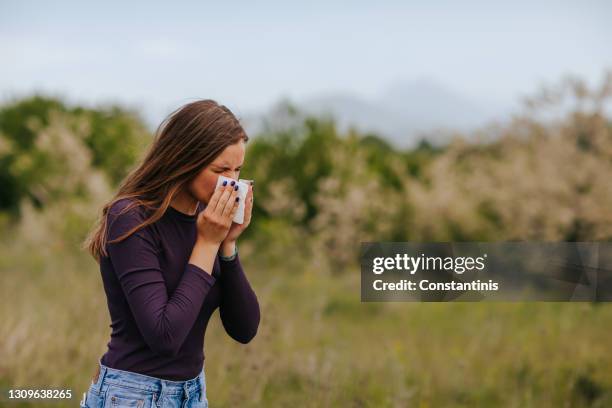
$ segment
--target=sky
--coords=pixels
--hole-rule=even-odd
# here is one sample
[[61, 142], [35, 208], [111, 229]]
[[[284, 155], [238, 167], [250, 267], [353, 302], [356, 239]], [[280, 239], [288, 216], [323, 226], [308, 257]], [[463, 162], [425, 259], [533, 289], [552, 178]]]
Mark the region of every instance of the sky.
[[154, 2], [12, 1], [0, 0], [0, 97], [3, 101], [37, 92], [60, 96], [74, 103], [92, 104], [117, 102], [142, 111], [148, 121], [156, 125], [169, 113], [182, 104], [199, 98], [214, 98], [241, 115], [265, 110], [281, 99], [298, 99], [329, 92], [349, 92], [369, 99], [393, 83], [428, 78], [475, 100], [506, 107], [544, 83], [554, 83], [567, 74], [577, 75], [593, 84], [601, 80], [605, 69], [612, 68], [612, 1], [519, 1], [507, 2], [478, 1], [376, 2], [316, 0], [291, 4], [287, 1], [233, 2]]

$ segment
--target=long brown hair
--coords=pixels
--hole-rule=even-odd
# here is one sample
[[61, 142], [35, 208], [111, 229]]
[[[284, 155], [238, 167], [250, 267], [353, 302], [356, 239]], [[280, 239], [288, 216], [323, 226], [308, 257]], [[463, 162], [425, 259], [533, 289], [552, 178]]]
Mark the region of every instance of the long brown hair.
[[205, 167], [211, 163], [226, 147], [243, 139], [246, 143], [249, 139], [239, 121], [227, 107], [209, 99], [189, 103], [181, 107], [168, 116], [158, 127], [154, 140], [140, 164], [125, 177], [114, 197], [102, 207], [102, 212], [90, 233], [83, 243], [82, 248], [87, 250], [99, 264], [101, 256], [108, 256], [106, 245], [107, 214], [114, 203], [128, 197], [131, 201], [120, 213], [126, 212], [135, 207], [140, 206], [153, 214], [143, 222], [109, 243], [118, 242], [162, 217], [175, 195]]

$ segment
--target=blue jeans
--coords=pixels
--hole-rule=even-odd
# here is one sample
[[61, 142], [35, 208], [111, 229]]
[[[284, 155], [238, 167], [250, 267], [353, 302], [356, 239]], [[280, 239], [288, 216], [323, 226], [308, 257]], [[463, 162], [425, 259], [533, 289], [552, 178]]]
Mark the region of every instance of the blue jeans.
[[171, 381], [136, 373], [110, 368], [98, 361], [100, 370], [97, 381], [93, 380], [87, 392], [83, 394], [83, 398], [80, 403], [80, 408], [125, 407], [150, 408], [208, 408], [208, 402], [206, 396], [206, 388], [204, 368], [196, 378], [183, 381]]

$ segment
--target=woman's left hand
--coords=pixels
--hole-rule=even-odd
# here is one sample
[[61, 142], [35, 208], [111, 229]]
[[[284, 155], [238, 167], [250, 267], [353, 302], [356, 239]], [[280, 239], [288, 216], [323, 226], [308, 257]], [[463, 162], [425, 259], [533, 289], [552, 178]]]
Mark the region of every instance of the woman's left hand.
[[253, 203], [253, 185], [249, 185], [249, 190], [247, 193], [244, 211], [244, 216], [242, 224], [232, 223], [227, 235], [222, 244], [228, 243], [235, 242], [242, 232], [247, 228], [250, 223], [251, 219]]

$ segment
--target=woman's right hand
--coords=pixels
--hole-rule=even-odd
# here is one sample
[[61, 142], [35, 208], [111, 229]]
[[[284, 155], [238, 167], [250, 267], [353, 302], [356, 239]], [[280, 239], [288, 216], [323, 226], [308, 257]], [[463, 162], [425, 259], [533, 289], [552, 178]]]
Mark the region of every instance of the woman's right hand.
[[232, 224], [234, 216], [238, 208], [239, 204], [237, 200], [238, 192], [230, 182], [226, 185], [216, 189], [205, 209], [199, 213], [197, 220], [198, 240], [208, 243], [219, 245], [225, 238]]

